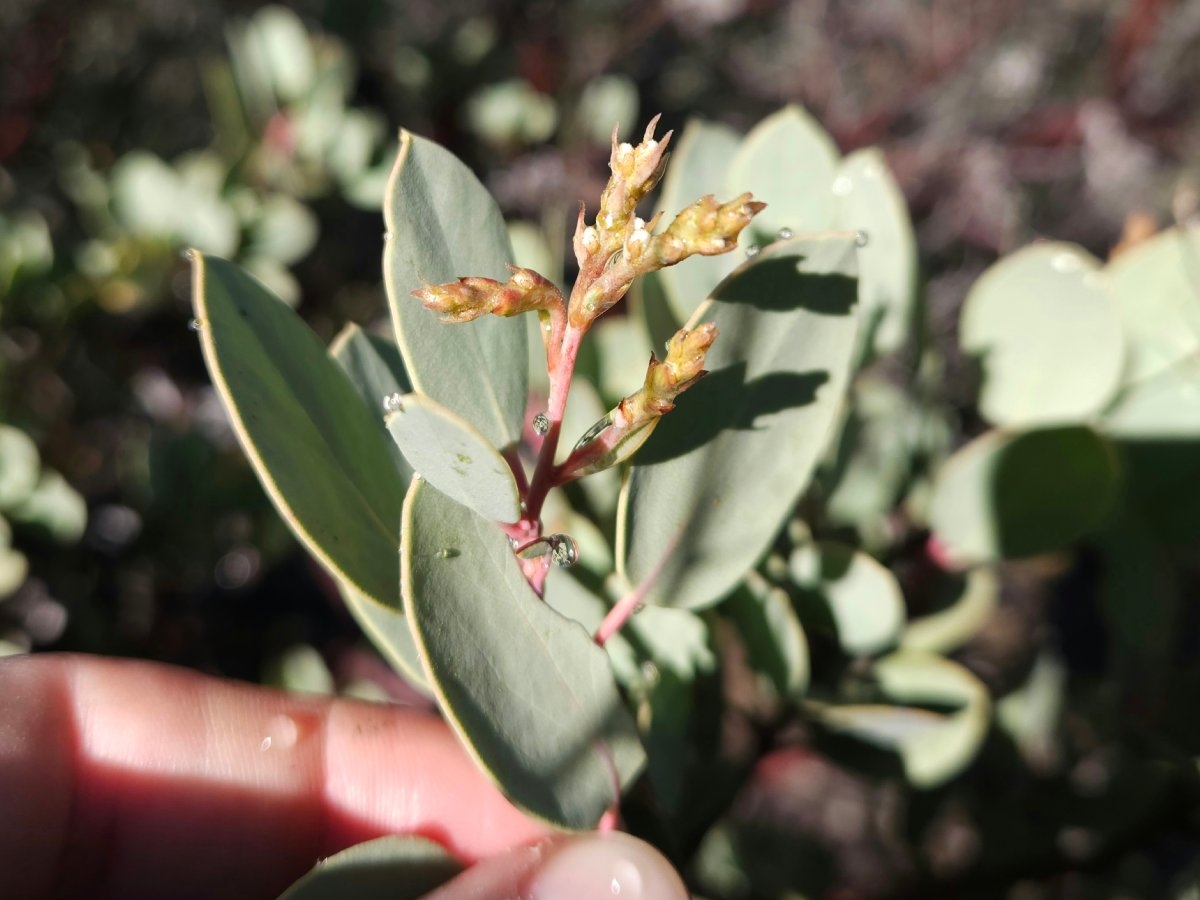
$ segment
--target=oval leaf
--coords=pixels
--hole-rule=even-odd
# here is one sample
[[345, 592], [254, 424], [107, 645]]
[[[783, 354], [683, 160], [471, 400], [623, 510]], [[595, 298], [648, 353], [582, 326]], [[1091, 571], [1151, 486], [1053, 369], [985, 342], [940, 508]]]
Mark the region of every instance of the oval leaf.
[[737, 591], [722, 605], [721, 610], [729, 616], [737, 628], [745, 644], [749, 665], [766, 675], [782, 697], [800, 698], [807, 692], [810, 676], [810, 664], [807, 637], [786, 592], [780, 588], [773, 588], [765, 584], [747, 585]]
[[[726, 175], [742, 138], [737, 132], [725, 125], [694, 119], [687, 122], [677, 143], [673, 144], [670, 164], [665, 175], [657, 208], [667, 223], [683, 209], [700, 198], [717, 190], [726, 181]], [[699, 305], [707, 298], [718, 283], [736, 267], [738, 259], [734, 253], [714, 256], [694, 256], [677, 265], [660, 270], [659, 277], [668, 303], [678, 321], [686, 321]]]
[[1123, 325], [1128, 344], [1129, 360], [1125, 375], [1127, 383], [1148, 378], [1200, 350], [1200, 288], [1197, 281], [1197, 261], [1200, 257], [1200, 227], [1170, 229], [1122, 253], [1111, 262], [1106, 270], [1107, 285]]
[[229, 410], [235, 432], [266, 491], [299, 540], [338, 578], [385, 606], [400, 607], [395, 557], [404, 487], [392, 461], [377, 418], [370, 413], [317, 337], [290, 308], [230, 262], [196, 253], [194, 260], [194, 302], [205, 360], [216, 387]]
[[774, 240], [779, 228], [790, 228], [794, 233], [823, 231], [835, 225], [835, 198], [831, 189], [839, 157], [835, 144], [821, 126], [802, 108], [791, 105], [767, 117], [748, 133], [730, 164], [727, 183], [732, 195], [751, 190], [757, 199], [769, 204], [743, 233], [742, 243], [766, 243]]
[[1085, 426], [1068, 426], [1015, 433], [991, 431], [956, 452], [940, 469], [934, 482], [929, 521], [950, 563], [967, 566], [1056, 550], [1101, 525], [1115, 498], [1119, 476], [1114, 452], [1105, 440]]
[[492, 520], [507, 523], [517, 522], [521, 515], [519, 490], [509, 464], [470, 424], [430, 398], [420, 394], [408, 394], [398, 399], [399, 408], [386, 416], [385, 425], [409, 463], [425, 480], [450, 497]]
[[962, 666], [937, 656], [909, 651], [901, 651], [879, 661], [872, 670], [886, 699], [900, 703], [956, 707], [950, 714], [937, 713], [914, 706], [858, 705], [823, 707], [815, 710], [818, 721], [827, 728], [897, 754], [908, 779], [914, 786], [924, 789], [938, 786], [958, 774], [973, 760], [989, 728], [991, 713], [990, 696], [982, 683]]
[[573, 829], [592, 828], [644, 765], [645, 757], [633, 723], [619, 696], [607, 656], [582, 627], [558, 614], [535, 595], [523, 577], [507, 539], [497, 526], [416, 479], [405, 502], [402, 548], [403, 594], [426, 673], [448, 720], [473, 757], [513, 802], [536, 817]]
[[809, 483], [815, 465], [829, 443], [846, 390], [856, 332], [856, 247], [850, 237], [832, 236], [776, 242], [730, 276], [696, 314], [695, 321], [715, 321], [720, 334], [705, 360], [710, 373], [682, 396], [637, 455], [619, 509], [617, 558], [629, 583], [641, 583], [665, 561], [650, 594], [651, 603], [698, 609], [723, 598], [759, 559]]
[[904, 600], [899, 586], [891, 572], [868, 554], [834, 542], [819, 542], [800, 546], [793, 552], [789, 562], [789, 571], [793, 581], [801, 591], [803, 599], [801, 615], [806, 624], [811, 617], [832, 627], [844, 652], [852, 657], [877, 653], [895, 644], [905, 623]]
[[916, 241], [905, 200], [879, 150], [868, 148], [849, 154], [838, 165], [832, 185], [836, 206], [835, 227], [864, 232], [868, 243], [859, 252], [861, 314], [864, 324], [859, 340], [870, 343], [875, 354], [894, 352], [907, 341], [913, 323], [917, 286], [917, 252]]
[[320, 861], [315, 868], [289, 888], [278, 900], [375, 900], [385, 896], [390, 900], [417, 900], [440, 886], [462, 871], [463, 866], [439, 844], [424, 837], [391, 835], [356, 845]]
[[953, 653], [977, 634], [990, 619], [998, 604], [1000, 589], [999, 580], [992, 569], [980, 567], [962, 575], [949, 575], [944, 595], [949, 595], [937, 610], [914, 620], [905, 629], [901, 642], [902, 648], [942, 654]]
[[[378, 416], [379, 431], [387, 432], [383, 422], [383, 403], [385, 398], [397, 393], [409, 393], [411, 389], [399, 351], [394, 342], [380, 336], [363, 331], [357, 324], [347, 324], [330, 345], [329, 353], [342, 369], [355, 387], [369, 412]], [[398, 446], [389, 437], [387, 444], [406, 490], [413, 473]]]
[[402, 131], [398, 157], [387, 187], [384, 209], [388, 237], [384, 253], [384, 278], [398, 343], [413, 386], [471, 422], [494, 447], [502, 448], [519, 441], [527, 397], [527, 325], [518, 317], [485, 316], [467, 324], [447, 325], [409, 293], [425, 284], [446, 283], [467, 275], [507, 280], [506, 264], [512, 257], [507, 231], [498, 206], [470, 170], [448, 151], [427, 140]]
[[1111, 400], [1120, 382], [1124, 360], [1124, 340], [1119, 319], [1103, 285], [1104, 278], [1095, 259], [1072, 244], [1046, 243], [1027, 247], [995, 263], [974, 285], [965, 300], [960, 326], [960, 341], [963, 351], [979, 359], [983, 372], [979, 410], [996, 425], [1033, 425], [1079, 421], [1102, 409]]

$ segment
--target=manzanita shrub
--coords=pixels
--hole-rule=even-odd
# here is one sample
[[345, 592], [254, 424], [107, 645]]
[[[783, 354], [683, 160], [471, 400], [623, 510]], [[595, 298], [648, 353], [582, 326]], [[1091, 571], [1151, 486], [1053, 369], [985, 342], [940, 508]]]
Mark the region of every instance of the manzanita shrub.
[[[877, 767], [922, 792], [943, 786], [975, 760], [994, 719], [989, 689], [953, 656], [979, 631], [999, 602], [999, 561], [1059, 550], [1089, 534], [1114, 547], [1130, 532], [1114, 509], [1124, 461], [1137, 460], [1138, 440], [1194, 429], [1194, 400], [1176, 417], [1196, 344], [1170, 284], [1195, 233], [1167, 234], [1104, 267], [1077, 248], [1044, 243], [1002, 260], [970, 293], [961, 329], [962, 345], [983, 367], [980, 413], [996, 427], [954, 452], [947, 412], [926, 399], [939, 374], [936, 355], [917, 352], [902, 385], [881, 377], [872, 361], [916, 344], [916, 246], [904, 202], [878, 150], [839, 154], [831, 139], [800, 109], [785, 108], [745, 134], [702, 121], [656, 140], [653, 121], [637, 145], [613, 141], [608, 183], [593, 214], [582, 206], [572, 241], [578, 274], [569, 292], [515, 258], [499, 208], [470, 171], [442, 147], [404, 132], [385, 198], [384, 269], [391, 333], [348, 326], [327, 348], [286, 304], [229, 261], [193, 254], [196, 324], [210, 371], [261, 481], [296, 535], [337, 581], [350, 611], [394, 668], [433, 697], [475, 761], [519, 808], [565, 829], [613, 827], [619, 816], [691, 866], [689, 876], [714, 896], [745, 894], [737, 872], [755, 848], [721, 817], [754, 760], [729, 763], [716, 723], [728, 691], [716, 684], [732, 638], [775, 734], [798, 722], [840, 761]], [[291, 890], [289, 897], [348, 896], [349, 884], [388, 885], [389, 896], [417, 896], [455, 870], [435, 844], [389, 837], [337, 855]], [[1005, 699], [998, 721], [1020, 743], [1045, 724], [1036, 715], [1032, 686]], [[929, 576], [903, 586], [893, 573], [914, 533]], [[1140, 510], [1138, 482], [1130, 478], [1124, 508]], [[638, 216], [661, 178], [655, 215]], [[1135, 313], [1135, 284], [1155, 295]], [[1080, 370], [1062, 368], [1062, 355], [1087, 357]]]
[[[871, 354], [904, 341], [913, 294], [913, 238], [903, 204], [878, 154], [868, 151], [839, 160], [831, 142], [801, 111], [788, 108], [744, 138], [707, 124], [689, 126], [661, 193], [659, 213], [644, 221], [637, 208], [665, 174], [670, 133], [656, 141], [653, 121], [637, 146], [613, 140], [609, 180], [591, 224], [582, 206], [572, 244], [580, 272], [568, 296], [536, 271], [514, 265], [505, 224], [494, 201], [462, 163], [436, 144], [404, 132], [385, 200], [384, 270], [393, 337], [348, 327], [327, 350], [289, 307], [233, 263], [193, 253], [195, 322], [213, 379], [265, 488], [298, 537], [338, 581], [349, 609], [395, 668], [432, 694], [471, 755], [515, 804], [537, 817], [573, 830], [612, 825], [623, 794], [644, 773], [667, 812], [683, 802], [680, 764], [692, 683], [713, 669], [708, 610], [723, 603], [745, 637], [752, 664], [788, 700], [802, 699], [809, 681], [807, 647], [797, 605], [755, 570], [793, 514], [839, 426], [852, 373]], [[916, 733], [878, 705], [813, 704], [811, 714], [848, 733], [895, 730], [915, 781], [937, 782], [963, 764], [986, 721], [986, 695], [965, 671], [932, 654], [902, 651], [881, 658], [874, 671], [885, 697], [952, 704], [964, 712], [924, 717]], [[894, 650], [904, 618], [901, 594], [886, 569], [860, 551], [802, 541], [789, 566], [852, 656]], [[637, 309], [616, 322], [667, 340], [645, 370], [618, 373], [633, 389], [605, 413], [596, 385], [575, 377], [595, 327], [641, 278]], [[393, 841], [351, 855], [346, 861], [395, 856], [400, 869], [420, 868], [426, 851]], [[546, 396], [530, 390], [530, 337], [544, 361]], [[595, 477], [613, 496], [572, 490], [576, 480]], [[806, 165], [780, 167], [797, 155]]]

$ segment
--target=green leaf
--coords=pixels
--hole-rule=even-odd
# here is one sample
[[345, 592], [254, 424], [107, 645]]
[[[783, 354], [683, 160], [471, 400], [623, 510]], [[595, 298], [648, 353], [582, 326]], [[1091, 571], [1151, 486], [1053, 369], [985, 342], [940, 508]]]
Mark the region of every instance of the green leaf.
[[6, 541], [0, 543], [0, 601], [9, 596], [23, 584], [28, 574], [28, 560], [22, 553], [9, 547]]
[[432, 693], [426, 681], [415, 639], [403, 609], [386, 606], [362, 594], [347, 584], [339, 582], [338, 587], [347, 609], [368, 638], [394, 670], [413, 686], [427, 695]]
[[87, 505], [82, 496], [57, 472], [44, 468], [33, 492], [6, 511], [13, 521], [35, 526], [41, 529], [52, 539], [61, 544], [73, 544], [81, 538], [86, 528], [87, 520]]
[[836, 198], [836, 227], [864, 232], [868, 243], [859, 252], [861, 316], [865, 324], [859, 339], [872, 342], [873, 351], [880, 355], [897, 350], [905, 344], [912, 328], [915, 310], [918, 259], [916, 241], [905, 200], [879, 149], [867, 148], [847, 155], [838, 166], [831, 188]]
[[[380, 434], [388, 434], [383, 421], [383, 402], [386, 397], [410, 392], [411, 388], [399, 351], [392, 340], [363, 331], [358, 325], [351, 323], [346, 325], [330, 344], [329, 353], [353, 384], [369, 413], [377, 418]], [[405, 490], [414, 472], [389, 435], [386, 442]]]
[[810, 664], [807, 638], [788, 596], [782, 588], [773, 588], [764, 583], [760, 585], [746, 585], [739, 589], [722, 605], [721, 610], [729, 616], [737, 628], [745, 645], [749, 664], [756, 670], [764, 673], [782, 697], [798, 699], [806, 693], [810, 679]]
[[405, 607], [416, 636], [424, 668], [447, 719], [474, 758], [514, 803], [538, 818], [572, 829], [592, 828], [646, 761], [634, 725], [619, 696], [606, 654], [580, 625], [561, 616], [538, 598], [526, 582], [503, 532], [496, 525], [415, 479], [405, 502], [402, 548], [402, 578]]
[[715, 321], [719, 334], [704, 364], [710, 373], [684, 394], [638, 453], [620, 503], [617, 558], [629, 583], [640, 583], [664, 563], [650, 595], [650, 602], [685, 608], [709, 606], [727, 594], [763, 554], [808, 485], [815, 466], [831, 438], [846, 390], [856, 332], [856, 248], [851, 237], [827, 236], [776, 242], [737, 270], [696, 313], [695, 321]]
[[1189, 357], [1180, 360], [1140, 381], [1126, 386], [1103, 416], [1102, 429], [1106, 435], [1117, 438], [1136, 440], [1193, 441], [1200, 438], [1200, 359]]
[[248, 250], [250, 254], [266, 257], [284, 265], [292, 265], [306, 256], [315, 244], [319, 234], [319, 222], [311, 209], [293, 198], [284, 194], [271, 194], [263, 201], [252, 230], [252, 244]]
[[955, 453], [940, 469], [934, 483], [930, 511], [930, 523], [951, 564], [969, 566], [1010, 558], [1017, 558], [1059, 549], [1101, 525], [1115, 500], [1118, 483], [1118, 470], [1114, 450], [1100, 435], [1081, 425], [1011, 433], [996, 431], [986, 433]]
[[356, 845], [320, 861], [315, 868], [289, 888], [278, 900], [376, 900], [385, 896], [389, 900], [417, 900], [439, 887], [461, 872], [463, 866], [436, 842], [423, 837], [390, 835]]
[[505, 225], [497, 205], [468, 168], [448, 151], [426, 140], [402, 131], [398, 157], [389, 181], [383, 209], [389, 237], [384, 252], [384, 277], [397, 338], [413, 386], [472, 423], [494, 447], [502, 448], [519, 441], [527, 397], [527, 327], [520, 317], [506, 318], [486, 316], [466, 324], [446, 325], [409, 293], [425, 284], [446, 283], [467, 275], [507, 280], [505, 265], [512, 257]]
[[950, 574], [941, 593], [945, 598], [936, 610], [911, 621], [905, 630], [901, 642], [901, 648], [948, 655], [957, 650], [977, 634], [992, 616], [998, 604], [1000, 586], [994, 570], [980, 567], [962, 575]]
[[386, 416], [385, 425], [412, 468], [437, 489], [489, 519], [506, 523], [516, 522], [521, 515], [519, 490], [512, 471], [507, 462], [487, 440], [467, 422], [425, 395], [413, 393], [397, 398], [397, 408]]
[[1110, 263], [1105, 272], [1107, 285], [1125, 330], [1129, 356], [1125, 377], [1127, 383], [1137, 382], [1161, 372], [1182, 359], [1194, 356], [1200, 348], [1200, 227], [1169, 229], [1123, 253]]
[[834, 542], [816, 542], [796, 547], [789, 560], [789, 573], [802, 595], [801, 622], [832, 628], [843, 651], [852, 657], [875, 654], [896, 644], [905, 622], [904, 600], [899, 586], [891, 572], [868, 554]]
[[799, 106], [790, 105], [764, 119], [747, 134], [730, 165], [727, 182], [731, 195], [751, 190], [757, 199], [769, 205], [743, 234], [742, 243], [766, 243], [774, 240], [779, 229], [789, 228], [796, 234], [830, 229], [835, 223], [835, 196], [831, 190], [840, 156], [831, 138], [811, 116]]
[[404, 486], [391, 457], [377, 417], [368, 412], [353, 387], [315, 335], [294, 312], [260, 284], [226, 260], [194, 254], [194, 300], [204, 356], [215, 385], [229, 411], [235, 432], [268, 494], [297, 537], [334, 576], [388, 607], [400, 606], [395, 554]]
[[40, 458], [36, 445], [22, 430], [0, 423], [0, 510], [7, 510], [28, 498], [38, 484], [40, 469]]
[[[741, 141], [740, 134], [727, 126], [692, 118], [686, 124], [678, 141], [673, 143], [670, 163], [663, 181], [657, 208], [664, 216], [663, 222], [668, 223], [683, 209], [703, 196], [717, 192], [725, 182], [727, 173]], [[660, 271], [659, 277], [668, 303], [678, 322], [686, 321], [699, 305], [709, 296], [716, 285], [736, 267], [739, 258], [736, 252], [714, 256], [695, 256]], [[723, 202], [731, 197], [717, 197]]]
[[993, 265], [973, 286], [964, 304], [960, 326], [960, 342], [964, 352], [977, 357], [984, 371], [979, 410], [993, 425], [1020, 426], [1070, 422], [1085, 419], [1108, 404], [1120, 384], [1124, 361], [1124, 341], [1120, 321], [1105, 289], [1098, 261], [1079, 248], [1065, 243], [1043, 243], [1024, 248]]
[[[973, 760], [989, 728], [991, 709], [990, 697], [984, 685], [965, 668], [938, 656], [902, 650], [877, 662], [872, 670], [886, 699], [913, 706], [860, 705], [814, 707], [817, 720], [826, 728], [897, 754], [909, 782], [921, 789], [939, 786], [958, 774]], [[945, 715], [915, 705], [951, 706], [956, 710]]]

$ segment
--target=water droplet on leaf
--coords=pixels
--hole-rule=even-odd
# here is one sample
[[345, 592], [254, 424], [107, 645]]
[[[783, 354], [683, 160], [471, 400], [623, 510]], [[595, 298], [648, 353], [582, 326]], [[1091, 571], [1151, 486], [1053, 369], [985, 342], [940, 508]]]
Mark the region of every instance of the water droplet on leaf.
[[575, 564], [578, 559], [578, 547], [575, 541], [570, 536], [563, 534], [555, 534], [547, 537], [545, 542], [549, 545], [552, 562], [560, 568], [567, 568]]
[[391, 232], [383, 232], [383, 240], [385, 244], [391, 241], [393, 236]]
[[532, 420], [532, 427], [536, 434], [543, 436], [548, 433], [550, 426], [550, 422], [547, 416], [543, 413], [537, 413]]
[[855, 234], [855, 244], [860, 248], [866, 247], [869, 242], [869, 234], [863, 230], [858, 230]]
[[198, 318], [191, 318], [188, 324], [188, 329], [194, 332], [199, 332], [203, 326], [202, 320]]
[[440, 548], [435, 552], [435, 556], [439, 559], [448, 559], [457, 558], [460, 554], [460, 550], [453, 548]]
[[751, 244], [746, 247], [745, 252], [746, 258], [752, 258], [758, 254], [761, 248], [755, 244]]
[[197, 255], [195, 250], [191, 248], [188, 248], [181, 251], [181, 256], [183, 260], [190, 263], [195, 261]]
[[779, 229], [776, 236], [777, 240], [788, 240], [794, 237], [794, 231], [789, 227], [784, 227]]
[[397, 393], [391, 393], [383, 398], [383, 410], [388, 413], [402, 411], [403, 405], [401, 394]]

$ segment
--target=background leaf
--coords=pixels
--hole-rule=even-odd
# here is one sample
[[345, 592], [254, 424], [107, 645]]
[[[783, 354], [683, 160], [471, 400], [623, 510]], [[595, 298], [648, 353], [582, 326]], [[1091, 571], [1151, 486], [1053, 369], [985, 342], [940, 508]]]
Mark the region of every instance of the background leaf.
[[843, 651], [852, 656], [875, 654], [895, 644], [905, 623], [904, 600], [899, 586], [891, 572], [871, 556], [848, 546], [829, 541], [798, 546], [789, 559], [789, 574], [801, 593], [801, 620], [810, 628], [823, 624], [832, 628]]
[[1124, 341], [1120, 321], [1104, 287], [1104, 277], [1096, 260], [1077, 246], [1061, 243], [1042, 243], [1029, 246], [995, 263], [972, 287], [964, 304], [960, 326], [960, 343], [964, 352], [977, 358], [984, 372], [979, 403], [982, 414], [993, 424], [1010, 426], [1060, 423], [1081, 420], [1102, 409], [1111, 400], [1120, 383], [1124, 361]]
[[990, 431], [956, 452], [941, 468], [935, 480], [930, 512], [932, 528], [952, 563], [967, 566], [1008, 558], [1017, 558], [1058, 549], [1101, 525], [1115, 500], [1118, 482], [1117, 459], [1111, 446], [1098, 433], [1081, 425], [1017, 432]]
[[716, 289], [712, 301], [697, 311], [696, 321], [714, 321], [720, 333], [705, 362], [710, 374], [685, 393], [637, 455], [620, 505], [618, 559], [629, 582], [640, 583], [666, 557], [666, 564], [651, 593], [651, 602], [693, 609], [712, 604], [729, 592], [764, 552], [808, 484], [815, 465], [829, 441], [845, 394], [856, 331], [856, 249], [851, 237], [831, 236], [776, 242], [740, 268]]
[[761, 121], [746, 135], [730, 165], [726, 183], [732, 196], [750, 190], [757, 199], [768, 204], [742, 236], [742, 245], [772, 242], [780, 228], [790, 228], [795, 234], [827, 230], [835, 225], [835, 198], [831, 188], [840, 156], [832, 140], [820, 125], [801, 107], [790, 105]]
[[873, 147], [849, 153], [838, 165], [831, 188], [835, 198], [834, 227], [864, 232], [866, 243], [859, 251], [861, 317], [864, 324], [859, 342], [879, 354], [897, 351], [908, 339], [914, 321], [918, 264], [916, 240], [905, 200], [880, 151]]
[[607, 656], [580, 625], [561, 616], [535, 596], [522, 574], [505, 535], [497, 526], [416, 479], [406, 499], [402, 549], [403, 594], [427, 674], [448, 720], [473, 756], [513, 802], [531, 814], [567, 828], [590, 829], [642, 767], [646, 759], [633, 724], [617, 690]]
[[526, 325], [520, 317], [506, 318], [486, 316], [466, 324], [446, 325], [409, 293], [425, 284], [446, 283], [467, 275], [507, 280], [506, 263], [513, 261], [507, 231], [498, 206], [468, 168], [448, 151], [424, 139], [402, 131], [398, 157], [387, 187], [384, 209], [388, 237], [384, 253], [384, 277], [397, 338], [413, 386], [472, 423], [498, 449], [519, 441], [526, 403], [528, 371]]
[[[673, 142], [670, 163], [663, 181], [657, 209], [664, 214], [663, 222], [668, 225], [680, 211], [703, 196], [720, 192], [742, 137], [728, 126], [692, 118], [686, 123], [678, 140]], [[686, 321], [725, 276], [736, 267], [740, 257], [735, 253], [714, 256], [695, 256], [660, 271], [659, 275], [666, 299], [679, 322]], [[733, 197], [717, 196], [723, 202]]]

